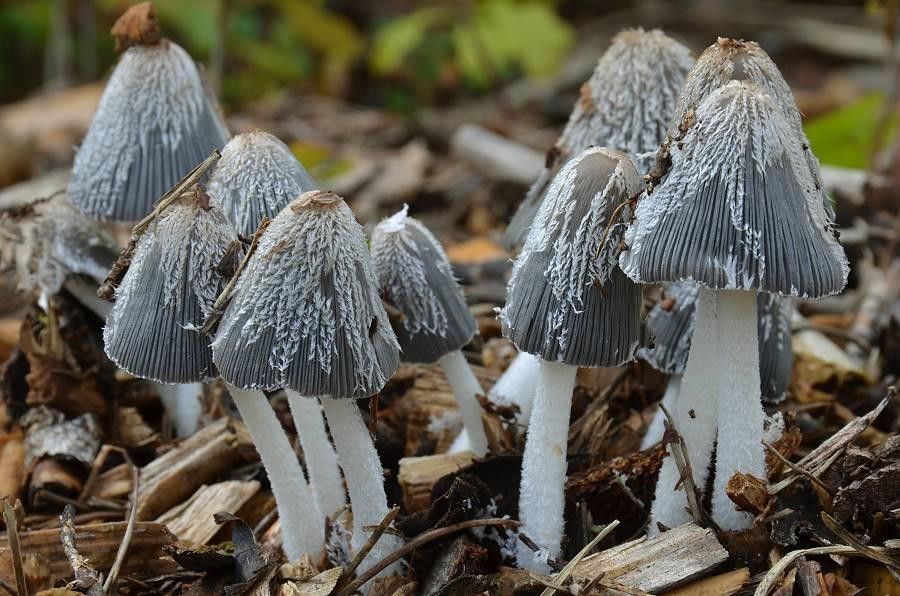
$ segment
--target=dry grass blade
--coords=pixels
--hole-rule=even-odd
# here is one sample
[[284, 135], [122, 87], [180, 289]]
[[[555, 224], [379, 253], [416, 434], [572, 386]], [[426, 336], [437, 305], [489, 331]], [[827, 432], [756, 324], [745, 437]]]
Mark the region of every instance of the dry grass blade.
[[3, 516], [7, 532], [7, 539], [12, 558], [15, 575], [18, 596], [28, 596], [28, 592], [22, 560], [21, 552], [18, 537], [18, 520], [16, 509], [20, 509], [21, 505], [17, 502], [15, 507], [8, 499], [3, 498]]
[[861, 554], [881, 563], [890, 568], [896, 570], [900, 570], [900, 562], [883, 553], [876, 550], [860, 541], [847, 530], [829, 514], [825, 511], [821, 511], [820, 516], [827, 528], [850, 546], [856, 549]]
[[493, 526], [518, 526], [519, 522], [508, 519], [488, 518], [490, 519], [481, 519], [471, 520], [432, 530], [424, 533], [402, 546], [367, 570], [354, 581], [338, 592], [335, 596], [348, 596], [357, 590], [385, 569], [411, 552], [430, 542], [461, 531], [478, 527]]
[[336, 585], [335, 590], [340, 589], [354, 574], [356, 570], [378, 541], [391, 525], [399, 512], [399, 507], [393, 507], [385, 516], [378, 526], [374, 529], [371, 535], [367, 541], [363, 546], [354, 556], [347, 568], [343, 570], [343, 575]]
[[818, 486], [829, 495], [833, 497], [833, 490], [817, 477], [809, 471], [805, 470], [792, 462], [782, 455], [777, 449], [767, 442], [763, 441], [763, 445], [773, 453], [779, 460], [796, 473], [805, 477]]
[[130, 508], [125, 532], [123, 538], [116, 555], [115, 561], [110, 569], [109, 574], [103, 586], [104, 593], [115, 593], [115, 587], [119, 572], [124, 562], [132, 538], [137, 517], [136, 512], [137, 508], [140, 483], [140, 472], [131, 459], [126, 450], [119, 448], [113, 448], [119, 450], [125, 460], [132, 470], [132, 491], [130, 497]]
[[[571, 559], [555, 578], [557, 584], [562, 584], [570, 576], [578, 563], [582, 559], [620, 524], [619, 520], [614, 520], [603, 528], [592, 540]], [[542, 592], [541, 596], [554, 596], [558, 589], [549, 587]]]

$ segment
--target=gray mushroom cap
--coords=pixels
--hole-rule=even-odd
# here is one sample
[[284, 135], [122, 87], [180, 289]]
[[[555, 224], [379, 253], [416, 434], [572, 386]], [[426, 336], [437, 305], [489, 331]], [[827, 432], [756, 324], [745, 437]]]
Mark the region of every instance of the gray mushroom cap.
[[228, 134], [215, 107], [207, 95], [197, 67], [188, 54], [175, 43], [164, 39], [155, 45], [131, 47], [123, 53], [107, 84], [87, 134], [75, 157], [68, 193], [74, 205], [86, 215], [102, 221], [136, 221], [149, 213], [155, 201], [214, 150], [222, 147], [228, 139]]
[[257, 130], [236, 135], [225, 146], [208, 185], [208, 191], [213, 201], [220, 206], [239, 234], [251, 236], [264, 217], [272, 218], [303, 192], [317, 189], [317, 184], [284, 143], [274, 136], [264, 131]]
[[467, 306], [461, 288], [454, 277], [450, 263], [440, 243], [421, 222], [407, 215], [406, 205], [402, 210], [381, 222], [373, 231], [371, 243], [371, 254], [384, 298], [403, 313], [403, 319], [395, 328], [404, 361], [430, 363], [451, 352], [458, 350], [471, 340], [476, 330], [476, 323]]
[[804, 156], [797, 151], [795, 133], [778, 103], [751, 81], [733, 81], [709, 95], [686, 122], [684, 137], [671, 148], [671, 167], [661, 184], [641, 197], [625, 239], [628, 246], [619, 259], [623, 270], [632, 280], [644, 283], [692, 279], [712, 289], [744, 289], [815, 298], [839, 292], [845, 284], [848, 268], [846, 258], [833, 233], [833, 225], [823, 205]]
[[[637, 356], [662, 372], [679, 375], [684, 373], [691, 344], [699, 285], [689, 280], [668, 285], [665, 291], [666, 299], [659, 302], [653, 307], [647, 317], [646, 324], [648, 330], [653, 336], [653, 347], [644, 347], [638, 350]], [[791, 380], [793, 359], [792, 350], [791, 315], [792, 308], [790, 299], [775, 294], [759, 293], [757, 301], [758, 309], [758, 337], [760, 360], [760, 386], [763, 399], [774, 403], [782, 401], [786, 396]]]
[[630, 159], [622, 153], [604, 148], [590, 148], [566, 164], [555, 178], [529, 232], [525, 245], [514, 266], [507, 293], [507, 303], [500, 313], [503, 332], [522, 351], [537, 355], [543, 359], [581, 366], [614, 366], [631, 360], [641, 338], [641, 288], [625, 277], [616, 263], [622, 225], [611, 223], [616, 208], [639, 192], [643, 184]]
[[116, 292], [116, 300], [107, 319], [103, 334], [106, 353], [120, 368], [136, 376], [164, 383], [183, 383], [198, 382], [216, 376], [209, 339], [201, 329], [226, 281], [216, 272], [216, 268], [237, 236], [220, 210], [215, 207], [205, 208], [198, 203], [196, 191], [189, 191], [159, 215], [137, 241], [129, 268]]
[[600, 58], [592, 75], [581, 87], [581, 96], [574, 106], [566, 126], [548, 157], [548, 163], [528, 192], [506, 230], [504, 241], [508, 248], [519, 246], [523, 241], [548, 188], [550, 182], [565, 162], [590, 146], [607, 146], [632, 154], [639, 173], [645, 174], [652, 166], [656, 149], [664, 139], [677, 105], [684, 80], [694, 61], [690, 50], [657, 29], [648, 31], [639, 28], [623, 30], [614, 37], [610, 46]]
[[274, 389], [286, 386], [309, 397], [358, 398], [377, 394], [399, 365], [398, 345], [379, 295], [377, 281], [362, 229], [343, 200], [332, 192], [313, 191], [302, 194], [274, 218], [235, 285], [233, 296], [223, 316], [213, 347], [214, 360], [223, 378], [242, 389]]

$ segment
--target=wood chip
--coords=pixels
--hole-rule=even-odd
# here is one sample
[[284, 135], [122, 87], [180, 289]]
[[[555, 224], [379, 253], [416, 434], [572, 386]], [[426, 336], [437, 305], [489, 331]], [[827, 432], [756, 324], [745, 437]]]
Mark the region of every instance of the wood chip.
[[260, 483], [256, 481], [239, 481], [233, 480], [200, 487], [191, 498], [168, 511], [155, 520], [164, 525], [182, 542], [188, 545], [205, 545], [218, 533], [219, 526], [212, 517], [217, 513], [222, 512], [234, 514], [260, 490]]
[[404, 505], [409, 513], [423, 510], [429, 507], [432, 501], [432, 490], [434, 485], [439, 479], [460, 469], [472, 463], [475, 455], [469, 450], [458, 454], [442, 454], [427, 456], [402, 458], [399, 463], [399, 471], [398, 478], [403, 494]]
[[666, 593], [666, 596], [729, 596], [738, 592], [750, 579], [750, 573], [748, 568], [742, 568], [736, 570], [713, 576], [689, 584], [677, 589]]

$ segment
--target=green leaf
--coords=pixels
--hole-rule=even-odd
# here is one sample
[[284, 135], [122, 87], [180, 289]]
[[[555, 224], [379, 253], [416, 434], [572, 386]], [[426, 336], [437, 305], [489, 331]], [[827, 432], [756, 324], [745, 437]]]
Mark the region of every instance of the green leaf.
[[436, 6], [417, 9], [410, 13], [393, 19], [376, 31], [373, 40], [372, 53], [369, 60], [370, 68], [376, 73], [382, 75], [391, 73], [403, 66], [404, 61], [410, 53], [422, 44], [429, 29], [439, 25], [451, 19], [453, 14], [449, 7]]
[[[853, 103], [830, 112], [805, 124], [805, 131], [810, 141], [811, 149], [821, 163], [846, 167], [864, 169], [868, 167], [876, 131], [884, 100], [884, 93], [870, 93]], [[892, 115], [887, 124], [888, 130], [883, 133], [886, 139], [892, 138], [897, 124], [896, 116]]]

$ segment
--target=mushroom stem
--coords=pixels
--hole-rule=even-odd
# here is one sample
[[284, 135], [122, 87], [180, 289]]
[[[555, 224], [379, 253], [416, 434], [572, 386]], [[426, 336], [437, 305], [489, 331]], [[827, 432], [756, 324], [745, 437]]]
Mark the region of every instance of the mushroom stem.
[[196, 432], [202, 411], [202, 403], [203, 383], [169, 384], [155, 383], [156, 389], [165, 408], [172, 420], [177, 437], [187, 437], [192, 435]]
[[[663, 411], [659, 406], [642, 440], [640, 447], [641, 450], [646, 450], [653, 446], [662, 440], [665, 429], [664, 424], [666, 418]], [[674, 413], [680, 391], [681, 379], [681, 375], [673, 375], [670, 379], [661, 403], [669, 413]]]
[[525, 352], [520, 352], [490, 390], [489, 397], [492, 402], [505, 405], [515, 405], [519, 407], [518, 421], [523, 426], [527, 426], [530, 417], [537, 381], [540, 361], [538, 357]]
[[[333, 437], [340, 465], [347, 483], [353, 517], [352, 547], [357, 551], [368, 541], [368, 533], [364, 528], [377, 526], [389, 512], [384, 487], [383, 470], [371, 436], [364, 423], [355, 400], [323, 398], [321, 402]], [[380, 560], [392, 552], [399, 544], [396, 537], [385, 534], [374, 546], [365, 559], [369, 564]], [[397, 566], [392, 566], [387, 572], [394, 572]]]
[[753, 291], [718, 291], [717, 295], [720, 320], [718, 349], [719, 369], [724, 373], [719, 376], [718, 433], [716, 464], [712, 508], [713, 520], [722, 528], [728, 530], [746, 529], [752, 525], [753, 516], [737, 509], [728, 497], [725, 489], [730, 478], [738, 471], [766, 480], [765, 454], [763, 440], [765, 414], [761, 401], [759, 352], [757, 328], [757, 293]]
[[91, 311], [100, 318], [106, 320], [112, 307], [112, 304], [101, 299], [97, 295], [97, 287], [75, 277], [71, 277], [65, 281], [64, 288], [87, 309]]
[[459, 407], [465, 429], [468, 435], [470, 448], [477, 457], [484, 457], [487, 452], [488, 444], [481, 417], [482, 409], [476, 397], [484, 392], [460, 350], [456, 350], [441, 357], [438, 361], [444, 372]]
[[346, 504], [346, 495], [338, 464], [338, 457], [327, 434], [321, 406], [317, 398], [306, 397], [290, 389], [285, 389], [296, 429], [303, 452], [312, 490], [321, 512], [326, 515], [332, 515]]
[[[716, 291], [700, 288], [698, 298], [696, 316], [689, 355], [681, 382], [679, 396], [672, 414], [676, 429], [685, 443], [695, 485], [702, 489], [705, 485], [716, 435], [717, 400], [719, 388], [718, 377], [719, 356], [718, 351], [718, 313]], [[654, 501], [651, 508], [651, 521], [648, 533], [652, 535], [658, 533], [657, 522], [671, 528], [691, 521], [685, 493], [680, 482], [679, 471], [669, 451], [661, 468]]]
[[533, 552], [520, 541], [518, 545], [517, 559], [519, 566], [544, 573], [548, 572], [547, 556], [559, 556], [563, 532], [564, 500], [564, 490], [567, 471], [566, 454], [571, 403], [576, 379], [577, 367], [561, 363], [541, 360], [535, 397], [523, 459], [519, 503], [519, 516], [522, 523], [521, 531], [541, 547], [541, 551]]
[[257, 390], [242, 390], [228, 384], [228, 388], [256, 446], [272, 487], [278, 510], [284, 551], [290, 561], [294, 561], [304, 554], [309, 555], [316, 560], [324, 545], [324, 518], [313, 499], [309, 498], [309, 490], [300, 464], [265, 394]]

